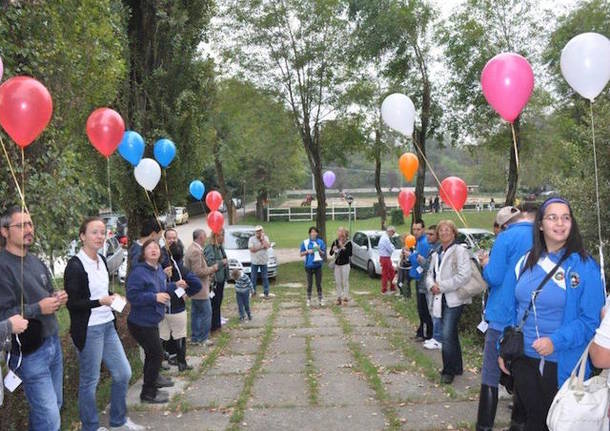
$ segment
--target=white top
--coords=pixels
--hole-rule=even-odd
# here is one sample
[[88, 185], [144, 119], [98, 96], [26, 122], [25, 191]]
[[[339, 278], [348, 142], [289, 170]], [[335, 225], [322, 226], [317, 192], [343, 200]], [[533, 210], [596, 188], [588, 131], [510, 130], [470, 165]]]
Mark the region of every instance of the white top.
[[[268, 265], [268, 249], [263, 248], [255, 252], [250, 251], [251, 260], [251, 264], [260, 265]], [[252, 247], [257, 248], [262, 247], [262, 242], [255, 236], [250, 237], [248, 242], [248, 246], [249, 250]], [[269, 238], [264, 234], [264, 241], [269, 243]]]
[[[83, 265], [88, 276], [90, 295], [90, 300], [96, 300], [109, 295], [109, 278], [107, 269], [102, 259], [98, 257], [97, 261], [92, 259], [81, 249], [77, 255]], [[91, 309], [91, 314], [89, 319], [88, 326], [93, 326], [103, 324], [112, 321], [114, 318], [111, 307], [102, 305]]]
[[606, 311], [605, 316], [596, 332], [595, 336], [593, 341], [600, 346], [607, 349], [610, 349], [610, 311]]

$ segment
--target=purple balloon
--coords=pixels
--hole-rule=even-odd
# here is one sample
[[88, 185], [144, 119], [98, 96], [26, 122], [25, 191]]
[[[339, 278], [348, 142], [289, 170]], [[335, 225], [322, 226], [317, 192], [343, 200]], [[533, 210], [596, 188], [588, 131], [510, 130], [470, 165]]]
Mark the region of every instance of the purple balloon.
[[323, 175], [323, 181], [326, 187], [326, 188], [330, 188], [334, 184], [336, 177], [336, 175], [331, 171], [326, 171]]

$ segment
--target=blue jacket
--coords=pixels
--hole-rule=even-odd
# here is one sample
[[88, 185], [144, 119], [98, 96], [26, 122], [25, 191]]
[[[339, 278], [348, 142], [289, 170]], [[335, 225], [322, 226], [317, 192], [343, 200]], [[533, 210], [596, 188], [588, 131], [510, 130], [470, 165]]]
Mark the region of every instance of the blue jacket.
[[533, 240], [532, 223], [524, 221], [508, 225], [507, 229], [499, 234], [493, 245], [488, 263], [484, 269], [483, 276], [488, 285], [489, 294], [485, 310], [485, 318], [492, 329], [502, 332], [505, 327], [511, 325], [515, 311], [514, 306], [514, 295], [516, 283], [515, 266], [520, 258], [531, 249]]
[[422, 267], [417, 260], [417, 256], [419, 255], [418, 250], [413, 250], [408, 259], [410, 263], [409, 274], [409, 278], [415, 280], [420, 280], [424, 272]]
[[[605, 303], [605, 294], [602, 284], [599, 266], [591, 256], [584, 260], [577, 254], [573, 253], [561, 265], [565, 272], [566, 294], [566, 299], [561, 326], [550, 337], [557, 355], [557, 366], [558, 388], [562, 385], [569, 376], [580, 357], [591, 340], [600, 324], [600, 312]], [[515, 310], [513, 324], [519, 324], [517, 315]], [[586, 378], [590, 375], [590, 366], [588, 362]], [[518, 264], [523, 267], [525, 259]]]
[[155, 327], [164, 318], [166, 305], [156, 302], [156, 293], [165, 292], [171, 294], [176, 288], [175, 283], [168, 283], [166, 275], [160, 265], [156, 269], [152, 267], [144, 262], [138, 262], [129, 275], [127, 281], [126, 295], [127, 299], [131, 305], [131, 309], [128, 317], [128, 321], [139, 326], [150, 327]]
[[[416, 249], [419, 254], [427, 259], [431, 255], [432, 247], [428, 242], [426, 235], [421, 235], [417, 240], [416, 245]], [[413, 276], [410, 271], [410, 277], [416, 280], [416, 285], [418, 293], [427, 293], [427, 288], [425, 284], [425, 277], [420, 277], [427, 271], [427, 267], [421, 267], [424, 271], [417, 277]], [[412, 266], [412, 270], [415, 271], [417, 270], [417, 266]]]
[[[306, 251], [305, 242], [308, 241], [309, 243], [307, 249], [313, 249], [315, 244], [319, 245], [320, 251], [320, 258], [324, 259], [326, 251], [326, 246], [323, 240], [318, 237], [315, 241], [310, 239], [304, 240], [301, 244], [300, 251], [302, 252]], [[305, 254], [305, 268], [310, 269], [314, 269], [322, 267], [323, 260], [316, 262], [314, 262], [314, 257], [315, 253], [310, 254]]]
[[[185, 289], [186, 294], [190, 297], [198, 293], [202, 288], [201, 280], [191, 271], [184, 267], [182, 259], [171, 264], [173, 268], [171, 280], [174, 283], [179, 280], [181, 275], [187, 285]], [[185, 296], [179, 297], [174, 293], [170, 294], [170, 305], [165, 311], [170, 314], [177, 314], [182, 312], [186, 309], [184, 300]], [[168, 257], [168, 263], [169, 261], [169, 255]]]

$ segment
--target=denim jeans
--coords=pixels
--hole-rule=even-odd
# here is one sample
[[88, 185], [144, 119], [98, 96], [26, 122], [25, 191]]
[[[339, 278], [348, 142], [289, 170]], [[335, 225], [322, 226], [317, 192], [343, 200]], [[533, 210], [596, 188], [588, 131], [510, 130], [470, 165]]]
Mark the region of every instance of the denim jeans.
[[212, 311], [210, 299], [191, 299], [191, 342], [203, 342], [207, 340], [210, 332], [212, 315]]
[[266, 264], [264, 265], [251, 264], [251, 273], [250, 273], [252, 285], [256, 294], [257, 281], [259, 269], [260, 269], [261, 276], [263, 285], [263, 292], [266, 297], [269, 293], [268, 267]]
[[311, 299], [312, 292], [313, 286], [313, 281], [315, 277], [315, 280], [318, 297], [321, 301], [322, 297], [322, 270], [321, 266], [316, 268], [305, 268], [306, 273], [307, 277], [307, 298]]
[[490, 328], [488, 328], [485, 334], [485, 340], [483, 358], [483, 362], [481, 371], [482, 379], [482, 384], [492, 387], [498, 387], [501, 375], [501, 371], [498, 364], [499, 353], [497, 348], [498, 342], [502, 334], [500, 331]]
[[110, 426], [117, 427], [125, 424], [127, 411], [126, 404], [126, 397], [131, 373], [131, 369], [113, 321], [102, 324], [88, 327], [85, 346], [78, 354], [80, 366], [79, 371], [79, 387], [78, 402], [83, 431], [96, 431], [99, 427], [99, 420], [96, 402], [96, 390], [100, 375], [100, 368], [102, 361], [111, 374], [112, 380], [110, 406]]
[[[29, 416], [29, 431], [58, 431], [61, 425], [60, 410], [63, 400], [63, 360], [59, 336], [55, 335], [46, 338], [41, 346], [35, 351], [23, 357], [21, 364], [15, 373], [23, 380], [25, 394], [30, 407]], [[11, 369], [15, 370], [18, 362], [18, 357], [12, 355], [10, 361]]]
[[246, 317], [251, 318], [249, 299], [249, 290], [244, 292], [236, 292], [236, 300], [237, 302], [239, 315], [241, 319]]
[[451, 375], [461, 375], [463, 372], [462, 353], [458, 333], [458, 324], [463, 309], [463, 305], [455, 307], [449, 307], [443, 294], [442, 303], [442, 319], [443, 323], [442, 330], [442, 337], [443, 341], [442, 350], [443, 367], [442, 374]]
[[432, 317], [433, 325], [433, 338], [440, 343], [444, 342], [443, 341], [442, 330], [443, 321], [442, 317], [438, 318]]

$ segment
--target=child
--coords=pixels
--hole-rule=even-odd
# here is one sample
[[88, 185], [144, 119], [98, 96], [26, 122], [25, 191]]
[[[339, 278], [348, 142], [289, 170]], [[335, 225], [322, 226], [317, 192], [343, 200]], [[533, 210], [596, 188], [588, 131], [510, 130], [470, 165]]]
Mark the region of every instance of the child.
[[244, 321], [247, 314], [248, 320], [252, 320], [250, 309], [249, 300], [250, 294], [254, 291], [250, 277], [243, 273], [238, 269], [234, 269], [231, 273], [232, 278], [235, 280], [235, 287], [237, 304], [240, 317], [240, 321]]

